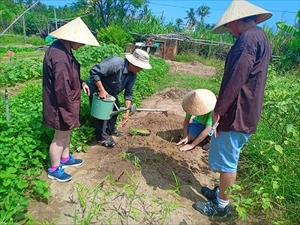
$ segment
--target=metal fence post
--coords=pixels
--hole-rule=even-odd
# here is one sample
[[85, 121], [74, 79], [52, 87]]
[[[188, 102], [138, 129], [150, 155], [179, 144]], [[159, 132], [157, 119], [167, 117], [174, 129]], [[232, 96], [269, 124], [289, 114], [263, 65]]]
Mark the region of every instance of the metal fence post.
[[8, 122], [10, 119], [10, 115], [9, 102], [9, 98], [7, 89], [5, 89], [4, 98], [5, 98], [5, 102], [6, 114], [6, 118]]

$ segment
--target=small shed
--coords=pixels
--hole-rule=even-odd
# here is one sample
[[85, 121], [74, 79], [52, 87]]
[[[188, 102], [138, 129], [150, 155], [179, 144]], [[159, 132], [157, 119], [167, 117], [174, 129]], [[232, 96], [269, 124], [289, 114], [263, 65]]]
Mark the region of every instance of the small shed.
[[169, 60], [174, 60], [178, 52], [178, 40], [173, 38], [169, 35], [168, 34], [164, 35], [140, 35], [135, 33], [133, 34], [137, 36], [136, 40], [138, 40], [139, 41], [134, 44], [128, 44], [126, 47], [126, 52], [131, 52], [136, 48], [140, 48], [148, 52], [149, 53], [162, 58]]

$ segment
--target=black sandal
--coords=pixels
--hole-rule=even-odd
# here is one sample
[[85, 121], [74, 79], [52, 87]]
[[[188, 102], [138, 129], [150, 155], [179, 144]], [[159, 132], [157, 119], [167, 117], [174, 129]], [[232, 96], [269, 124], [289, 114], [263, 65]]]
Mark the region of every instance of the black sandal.
[[113, 148], [116, 144], [116, 142], [112, 139], [107, 139], [109, 140], [100, 141], [101, 145], [108, 148]]

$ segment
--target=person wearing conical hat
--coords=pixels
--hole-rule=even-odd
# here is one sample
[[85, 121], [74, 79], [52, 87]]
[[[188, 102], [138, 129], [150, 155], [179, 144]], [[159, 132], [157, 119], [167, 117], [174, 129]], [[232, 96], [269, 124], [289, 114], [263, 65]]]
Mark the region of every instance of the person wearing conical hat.
[[205, 148], [209, 143], [204, 143], [204, 141], [209, 142], [208, 138], [208, 134], [211, 129], [212, 123], [212, 112], [215, 106], [216, 102], [216, 97], [212, 91], [205, 89], [198, 89], [190, 92], [185, 95], [182, 102], [182, 109], [186, 112], [186, 116], [183, 123], [183, 131], [184, 135], [183, 139], [178, 142], [177, 145], [184, 145], [179, 149], [182, 151], [188, 151], [193, 149], [201, 143], [206, 144], [201, 148]]
[[[112, 95], [116, 99], [115, 104], [120, 107], [118, 96], [124, 90], [124, 100], [126, 108], [130, 107], [132, 102], [134, 85], [137, 77], [137, 74], [144, 69], [151, 69], [151, 66], [149, 62], [149, 57], [148, 53], [140, 49], [135, 49], [132, 54], [126, 54], [125, 58], [114, 56], [107, 58], [92, 67], [90, 71], [90, 75], [87, 82], [90, 88], [92, 94], [90, 96], [90, 104], [92, 103], [92, 99], [95, 93], [101, 98], [104, 99]], [[122, 132], [117, 129], [116, 125], [118, 115], [112, 116], [110, 120], [101, 120], [93, 117], [93, 127], [94, 125], [96, 139], [98, 143], [109, 148], [115, 147], [116, 143], [112, 136], [113, 135], [118, 137], [122, 136]], [[129, 110], [124, 115], [121, 125], [125, 126], [129, 119]], [[114, 111], [118, 110], [115, 106]]]
[[201, 213], [210, 217], [215, 216], [228, 216], [231, 214], [229, 204], [230, 196], [226, 194], [226, 190], [235, 183], [236, 179], [239, 156], [241, 149], [248, 140], [251, 134], [255, 133], [261, 112], [265, 86], [268, 66], [271, 56], [271, 48], [269, 43], [263, 30], [256, 25], [268, 19], [273, 15], [271, 13], [244, 0], [234, 0], [228, 8], [214, 28], [214, 32], [218, 33], [229, 32], [237, 39], [227, 55], [224, 69], [224, 73], [216, 105], [213, 112], [213, 127], [218, 126], [211, 138], [208, 167], [212, 170], [220, 173], [220, 186], [213, 189], [206, 187], [201, 188], [201, 192], [208, 200], [208, 202], [197, 202], [192, 206]]
[[70, 135], [72, 130], [79, 126], [80, 94], [82, 88], [87, 95], [89, 95], [89, 88], [86, 83], [80, 79], [80, 67], [71, 50], [76, 50], [85, 45], [90, 45], [99, 46], [98, 42], [85, 24], [80, 18], [76, 18], [50, 34], [57, 39], [46, 51], [43, 63], [43, 121], [45, 125], [55, 130], [54, 137], [51, 143], [49, 151], [51, 166], [48, 170], [48, 178], [61, 182], [65, 182], [71, 180], [72, 176], [66, 173], [63, 169], [69, 166], [79, 166], [83, 163], [81, 159], [75, 159], [70, 153]]

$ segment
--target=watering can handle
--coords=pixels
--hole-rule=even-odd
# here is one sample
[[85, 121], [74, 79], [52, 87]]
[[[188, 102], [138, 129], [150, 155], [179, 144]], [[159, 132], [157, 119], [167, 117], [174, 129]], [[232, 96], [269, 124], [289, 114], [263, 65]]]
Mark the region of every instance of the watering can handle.
[[120, 110], [116, 103], [114, 103], [114, 105], [118, 112]]

